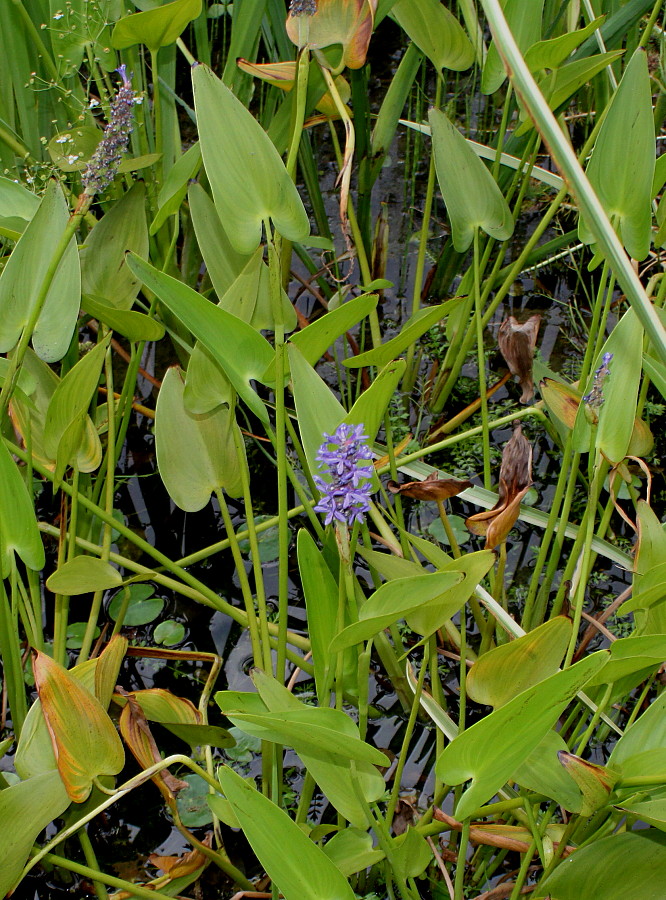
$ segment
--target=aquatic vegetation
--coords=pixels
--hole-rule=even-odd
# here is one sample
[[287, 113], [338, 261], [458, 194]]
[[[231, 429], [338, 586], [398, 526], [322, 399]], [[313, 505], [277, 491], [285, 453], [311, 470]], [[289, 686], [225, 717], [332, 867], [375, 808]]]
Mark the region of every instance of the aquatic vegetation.
[[[663, 425], [666, 390], [665, 164], [656, 151], [666, 115], [663, 3], [653, 0], [577, 4], [543, 0], [323, 0], [141, 3], [72, 0], [65, 4], [0, 3], [0, 44], [11, 49], [0, 95], [0, 656], [3, 685], [0, 766], [0, 896], [188, 897], [283, 896], [288, 900], [544, 897], [638, 900], [657, 895], [666, 876], [663, 665], [666, 659]], [[143, 849], [117, 837], [136, 817]]]

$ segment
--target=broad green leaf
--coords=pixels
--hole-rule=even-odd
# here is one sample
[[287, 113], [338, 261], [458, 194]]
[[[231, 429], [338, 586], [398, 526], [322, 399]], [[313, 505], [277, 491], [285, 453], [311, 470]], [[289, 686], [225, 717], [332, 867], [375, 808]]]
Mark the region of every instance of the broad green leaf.
[[476, 588], [495, 562], [495, 554], [490, 549], [466, 554], [459, 559], [438, 563], [438, 572], [461, 575], [462, 579], [444, 595], [442, 599], [420, 607], [406, 616], [407, 625], [415, 631], [425, 636], [431, 634], [453, 615], [451, 609], [458, 610], [468, 601]]
[[[347, 821], [360, 827], [367, 825], [366, 810], [358, 795], [359, 791], [367, 802], [374, 802], [382, 796], [386, 787], [381, 773], [368, 761], [355, 760], [355, 775], [348, 757], [321, 747], [314, 749], [300, 740], [294, 748], [327, 799]], [[302, 712], [308, 716], [308, 708], [273, 677], [255, 668], [251, 676], [265, 705], [265, 710], [273, 713], [285, 711]], [[358, 742], [359, 735], [355, 725], [337, 717], [341, 730], [353, 742]]]
[[474, 49], [464, 30], [452, 13], [437, 0], [398, 0], [392, 7], [390, 14], [411, 39], [433, 64], [438, 70], [448, 69], [459, 71], [469, 68], [474, 61], [475, 54]]
[[189, 413], [203, 415], [211, 413], [221, 405], [233, 406], [236, 401], [236, 392], [221, 367], [212, 355], [198, 340], [193, 349], [188, 362], [183, 399], [184, 405]]
[[[15, 393], [12, 402], [12, 409], [15, 426], [24, 437], [30, 432], [33, 456], [51, 470], [55, 469], [55, 461], [46, 451], [44, 444], [44, 436], [46, 415], [52, 396], [61, 381], [51, 368], [36, 355], [32, 349], [28, 348], [21, 368], [36, 385], [30, 392], [30, 399], [28, 403]], [[76, 455], [76, 464], [81, 472], [90, 472], [98, 467], [102, 456], [102, 450], [99, 436], [90, 417], [86, 415], [84, 434]]]
[[384, 416], [391, 400], [395, 395], [400, 381], [405, 371], [406, 365], [405, 360], [399, 359], [387, 364], [375, 377], [370, 385], [355, 402], [349, 413], [345, 418], [345, 422], [352, 425], [363, 424], [365, 433], [368, 437], [368, 442], [372, 444], [384, 420]]
[[[178, 506], [188, 512], [198, 511], [208, 504], [212, 492], [219, 489], [234, 497], [242, 494], [241, 467], [245, 465], [245, 460], [239, 460], [233, 433], [237, 428], [234, 409], [220, 405], [215, 411], [202, 415], [193, 415], [185, 408], [183, 400], [184, 385], [181, 371], [175, 366], [166, 372], [158, 397], [155, 416], [155, 438], [158, 469], [169, 494]], [[242, 443], [239, 431], [238, 439]]]
[[90, 295], [85, 295], [82, 299], [82, 308], [90, 315], [133, 342], [144, 341], [159, 341], [164, 335], [165, 329], [162, 324], [149, 316], [139, 312], [126, 309], [120, 309]]
[[538, 41], [530, 47], [524, 55], [525, 61], [533, 73], [543, 69], [557, 69], [577, 47], [600, 27], [606, 16], [599, 16], [583, 28], [546, 40]]
[[368, 549], [358, 544], [357, 553], [387, 581], [424, 574], [426, 570], [418, 563], [411, 560], [396, 556], [391, 553], [385, 553]]
[[[629, 62], [600, 129], [586, 172], [608, 215], [614, 223], [628, 254], [641, 261], [649, 253], [651, 236], [651, 203], [655, 161], [654, 122], [652, 112], [651, 88], [645, 49], [638, 48]], [[581, 219], [580, 233], [584, 241], [591, 242], [592, 236], [585, 222]]]
[[44, 568], [45, 560], [44, 549], [38, 528], [32, 501], [24, 480], [2, 439], [0, 439], [0, 516], [0, 576], [4, 578], [8, 577], [13, 567], [13, 554], [17, 553], [26, 565], [35, 572]]
[[666, 183], [666, 153], [663, 153], [655, 159], [655, 166], [654, 175], [651, 193], [653, 200], [659, 194]]
[[[661, 751], [666, 758], [666, 700], [666, 692], [663, 692], [633, 724], [624, 733], [617, 742], [608, 760], [610, 766], [623, 772], [631, 759], [650, 751]], [[662, 772], [664, 763], [662, 760]]]
[[301, 529], [298, 534], [297, 543], [298, 564], [307, 612], [308, 631], [310, 636], [316, 686], [319, 699], [323, 700], [326, 681], [326, 673], [332, 660], [328, 650], [331, 641], [335, 635], [338, 603], [338, 586], [327, 565], [323, 555], [306, 529]]
[[[636, 505], [638, 533], [638, 540], [634, 563], [633, 590], [635, 594], [645, 596], [644, 587], [652, 588], [651, 594], [658, 583], [659, 568], [666, 559], [666, 531], [652, 508], [644, 500], [639, 500]], [[646, 610], [638, 609], [634, 614], [637, 633], [643, 635], [666, 633], [666, 623], [665, 618], [666, 606], [659, 602]]]
[[[608, 684], [652, 666], [656, 668], [666, 660], [666, 635], [646, 635], [621, 638], [611, 644], [610, 649], [610, 658], [606, 664], [589, 682], [589, 687], [598, 684]], [[663, 565], [664, 573], [663, 596], [666, 596], [666, 565]]]
[[116, 588], [123, 582], [119, 571], [107, 562], [96, 557], [79, 555], [61, 565], [47, 580], [46, 587], [54, 593], [70, 596]]
[[559, 864], [553, 873], [544, 880], [532, 896], [536, 899], [550, 897], [559, 900], [580, 900], [588, 897], [597, 900], [660, 900], [666, 878], [666, 835], [652, 829], [620, 833], [599, 839], [575, 852]]
[[221, 367], [240, 396], [263, 423], [269, 421], [265, 406], [249, 383], [254, 379], [260, 380], [273, 358], [273, 350], [268, 342], [250, 326], [205, 299], [182, 282], [160, 272], [148, 263], [130, 253], [127, 264], [142, 280], [181, 321], [208, 350]]
[[125, 49], [139, 43], [145, 44], [150, 50], [155, 51], [162, 47], [174, 43], [189, 23], [200, 15], [203, 0], [174, 0], [161, 6], [124, 17], [117, 22], [112, 32], [111, 41], [113, 47], [118, 50]]
[[126, 252], [131, 251], [142, 257], [147, 257], [149, 246], [145, 207], [145, 190], [143, 182], [136, 182], [131, 189], [115, 202], [90, 232], [81, 250], [82, 293], [104, 300], [107, 304], [120, 310], [129, 310], [137, 296], [141, 282], [128, 268], [125, 261]]
[[[236, 828], [240, 829], [240, 824], [228, 800], [217, 794], [208, 793], [207, 798], [207, 802], [211, 810], [220, 821], [232, 828]], [[250, 759], [253, 757], [250, 753]]]
[[199, 183], [191, 184], [188, 190], [190, 211], [197, 241], [218, 299], [222, 298], [248, 262], [253, 252], [240, 254], [233, 247], [212, 200]]
[[86, 428], [87, 411], [97, 389], [106, 351], [111, 339], [110, 333], [77, 363], [58, 384], [48, 404], [43, 435], [44, 449], [49, 457], [56, 460], [55, 475], [58, 484], [67, 465], [76, 461]]
[[[51, 180], [35, 214], [18, 241], [0, 276], [0, 352], [8, 352], [15, 346], [39, 296], [51, 259], [51, 255], [66, 227], [69, 217], [68, 207], [59, 183]], [[77, 246], [73, 236], [54, 275], [32, 337], [32, 342], [36, 353], [47, 362], [55, 362], [63, 356], [69, 347], [78, 314], [81, 290], [81, 280]]]
[[571, 620], [564, 616], [556, 616], [522, 637], [492, 649], [477, 660], [467, 674], [467, 692], [475, 702], [496, 707], [502, 706], [518, 694], [557, 672], [570, 640], [572, 628]]
[[[613, 358], [610, 363], [610, 372], [603, 385], [604, 401], [599, 412], [599, 422], [595, 445], [612, 464], [619, 463], [627, 454], [633, 433], [641, 371], [643, 338], [643, 329], [634, 310], [629, 308], [620, 320], [603, 346], [595, 367], [601, 365], [601, 357], [606, 353], [613, 353]], [[591, 378], [586, 393], [592, 388]]]
[[[222, 789], [259, 861], [286, 900], [354, 900], [354, 894], [343, 874], [285, 813], [225, 765], [218, 770], [218, 776]], [[289, 847], [289, 852], [285, 854], [285, 847]]]
[[347, 331], [363, 320], [377, 305], [378, 298], [376, 294], [365, 294], [348, 301], [333, 309], [290, 337], [290, 343], [298, 348], [305, 360], [313, 366], [318, 362], [326, 351]]
[[379, 750], [360, 740], [357, 726], [344, 712], [326, 707], [317, 708], [305, 706], [274, 713], [254, 714], [227, 712], [227, 716], [235, 725], [248, 733], [260, 738], [293, 747], [297, 753], [315, 757], [322, 753], [337, 755], [344, 759], [382, 766], [387, 765], [387, 757]]
[[399, 334], [380, 346], [353, 357], [344, 360], [343, 364], [349, 368], [356, 368], [370, 365], [382, 367], [395, 359], [424, 334], [428, 330], [443, 319], [459, 305], [459, 301], [455, 299], [434, 307], [426, 307], [420, 310], [411, 317], [402, 328]]
[[464, 578], [460, 572], [436, 572], [390, 581], [380, 586], [365, 602], [359, 612], [359, 620], [348, 626], [336, 635], [328, 649], [331, 654], [369, 639], [387, 627], [417, 611], [423, 605], [437, 603], [446, 618], [452, 616], [460, 607], [458, 594], [453, 590]]
[[34, 843], [43, 829], [64, 812], [71, 803], [58, 772], [54, 770], [27, 779], [0, 791], [0, 820], [6, 824], [0, 831], [0, 854], [2, 861], [0, 868], [0, 898], [4, 896], [16, 886]]
[[[224, 310], [231, 313], [251, 325], [257, 331], [267, 330], [275, 331], [275, 322], [272, 306], [269, 270], [267, 265], [263, 260], [263, 248], [259, 247], [247, 262], [242, 270], [220, 299], [219, 305]], [[281, 297], [283, 325], [286, 332], [293, 331], [297, 324], [297, 318], [295, 310], [285, 291], [281, 287]]]
[[666, 398], [666, 366], [662, 363], [645, 354], [643, 357], [643, 367], [646, 374], [658, 389], [664, 398]]
[[512, 774], [511, 778], [524, 788], [550, 797], [570, 812], [580, 813], [582, 801], [580, 790], [571, 777], [560, 763], [558, 757], [558, 752], [567, 752], [568, 748], [562, 737], [555, 730], [550, 730], [529, 755]]
[[366, 869], [385, 858], [382, 850], [374, 848], [371, 834], [360, 828], [348, 827], [334, 835], [323, 847], [323, 851], [327, 856], [346, 877]]
[[570, 701], [605, 662], [608, 657], [607, 651], [599, 651], [530, 688], [463, 732], [445, 748], [437, 759], [436, 770], [439, 777], [447, 784], [458, 785], [472, 778], [472, 784], [462, 796], [455, 810], [456, 818], [464, 819], [496, 793], [528, 757], [555, 723]]
[[[178, 158], [167, 174], [158, 194], [158, 210], [150, 226], [149, 232], [152, 236], [159, 230], [169, 217], [178, 213], [180, 206], [188, 192], [188, 186], [191, 179], [195, 178], [201, 166], [201, 150], [197, 141], [184, 153]], [[137, 250], [138, 255], [145, 257], [148, 253]]]
[[124, 751], [115, 727], [100, 702], [63, 668], [44, 654], [37, 652], [33, 662], [35, 681], [54, 749], [59, 772], [69, 797], [75, 802], [83, 802], [89, 795], [95, 778], [100, 775], [116, 775], [124, 764]]
[[384, 95], [376, 118], [371, 137], [372, 175], [377, 175], [393, 142], [399, 121], [420, 67], [423, 57], [414, 43], [410, 43], [405, 51]]
[[316, 4], [314, 15], [288, 15], [286, 25], [287, 33], [294, 44], [300, 48], [321, 49], [336, 45], [342, 45], [342, 54], [339, 65], [355, 69], [362, 67], [365, 62], [366, 55], [374, 24], [374, 13], [378, 0], [322, 0]]
[[[523, 54], [534, 44], [540, 40], [544, 0], [533, 0], [527, 5], [521, 0], [507, 0], [503, 5], [503, 13], [515, 41], [519, 49]], [[493, 94], [503, 83], [507, 77], [506, 72], [494, 39], [489, 47], [482, 73], [481, 89], [484, 94]]]
[[481, 228], [492, 237], [501, 241], [508, 239], [513, 232], [513, 218], [500, 189], [487, 168], [457, 129], [440, 110], [430, 109], [429, 116], [437, 177], [451, 223], [452, 237], [455, 249], [460, 252], [467, 250], [472, 242], [476, 228]]
[[647, 823], [656, 827], [661, 831], [666, 831], [666, 799], [642, 801], [619, 805], [620, 809], [636, 817], [639, 821]]
[[22, 185], [5, 177], [0, 176], [0, 236], [14, 240], [18, 239], [39, 207], [40, 202], [38, 197]]
[[298, 192], [272, 142], [253, 116], [220, 80], [204, 64], [193, 68], [194, 95], [203, 160], [218, 214], [224, 223], [230, 242], [238, 253], [252, 253], [258, 246], [261, 240], [263, 222], [271, 219], [277, 231], [291, 241], [303, 241], [309, 233], [309, 221]]
[[306, 360], [296, 346], [289, 342], [288, 350], [292, 387], [295, 403], [300, 434], [304, 450], [311, 472], [316, 472], [318, 467], [316, 456], [323, 439], [323, 433], [332, 433], [345, 418], [346, 412], [329, 387]]
[[433, 854], [425, 838], [412, 827], [408, 826], [406, 832], [393, 839], [393, 852], [392, 859], [398, 875], [404, 879], [417, 877], [423, 874], [424, 870], [432, 860]]

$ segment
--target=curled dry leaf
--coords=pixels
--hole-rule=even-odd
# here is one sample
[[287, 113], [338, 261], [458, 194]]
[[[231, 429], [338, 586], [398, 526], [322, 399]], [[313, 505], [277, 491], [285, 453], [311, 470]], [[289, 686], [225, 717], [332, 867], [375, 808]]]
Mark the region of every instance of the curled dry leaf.
[[[121, 733], [130, 750], [144, 770], [159, 762], [162, 758], [144, 713], [134, 695], [119, 688], [118, 693], [124, 697], [127, 701], [122, 711], [119, 723]], [[187, 783], [170, 774], [168, 770], [161, 770], [152, 779], [159, 789], [168, 804], [173, 804], [179, 790], [187, 787]]]
[[518, 516], [520, 504], [532, 483], [532, 447], [523, 435], [521, 426], [517, 425], [511, 438], [504, 447], [500, 470], [498, 502], [493, 508], [469, 517], [466, 521], [467, 528], [474, 534], [486, 536], [486, 549], [493, 549], [505, 541]]
[[498, 345], [512, 375], [517, 376], [522, 389], [520, 402], [526, 404], [532, 401], [534, 394], [534, 386], [532, 374], [532, 366], [534, 351], [541, 319], [540, 315], [533, 315], [525, 322], [521, 324], [511, 315], [505, 320], [500, 327], [498, 334]]
[[439, 478], [436, 473], [432, 473], [422, 481], [413, 481], [400, 485], [392, 480], [388, 482], [387, 487], [392, 493], [423, 501], [442, 501], [459, 494], [466, 489], [472, 486], [472, 482], [454, 478]]

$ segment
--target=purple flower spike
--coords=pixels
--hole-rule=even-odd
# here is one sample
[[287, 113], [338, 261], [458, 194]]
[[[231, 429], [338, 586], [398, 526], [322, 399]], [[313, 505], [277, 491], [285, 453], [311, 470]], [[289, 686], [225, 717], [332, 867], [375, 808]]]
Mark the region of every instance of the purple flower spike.
[[355, 521], [362, 522], [365, 514], [369, 509], [369, 496], [371, 489], [371, 468], [366, 466], [359, 467], [357, 463], [372, 459], [372, 453], [366, 443], [367, 439], [362, 423], [356, 426], [341, 424], [332, 435], [324, 434], [324, 440], [317, 455], [320, 470], [328, 479], [315, 474], [314, 481], [322, 495], [314, 510], [324, 514], [326, 526], [335, 521], [351, 526]]
[[125, 66], [121, 65], [117, 70], [123, 82], [111, 105], [109, 120], [103, 137], [83, 173], [82, 178], [85, 193], [89, 198], [101, 192], [113, 181], [123, 156], [127, 148], [132, 128], [133, 110], [135, 95], [126, 73]]
[[593, 409], [599, 409], [603, 403], [604, 399], [603, 394], [603, 384], [610, 372], [610, 363], [613, 358], [613, 353], [605, 353], [602, 358], [601, 364], [595, 372], [594, 375], [593, 385], [590, 393], [583, 396], [583, 401]]

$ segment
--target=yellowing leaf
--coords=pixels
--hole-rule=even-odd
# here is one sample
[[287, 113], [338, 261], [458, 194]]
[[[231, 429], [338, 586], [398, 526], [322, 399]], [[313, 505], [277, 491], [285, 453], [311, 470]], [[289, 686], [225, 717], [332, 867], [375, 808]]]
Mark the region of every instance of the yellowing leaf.
[[98, 700], [61, 666], [45, 654], [37, 651], [33, 663], [35, 681], [53, 747], [59, 773], [69, 797], [75, 802], [80, 803], [86, 800], [92, 788], [94, 778], [101, 775], [114, 775], [121, 771], [124, 761], [124, 753], [120, 739], [110, 718]]
[[487, 652], [474, 663], [467, 676], [467, 690], [470, 697], [478, 703], [500, 707], [522, 691], [557, 672], [570, 640], [572, 627], [571, 620], [564, 616], [557, 616], [522, 637]]
[[302, 48], [321, 49], [335, 45], [342, 45], [342, 56], [340, 65], [355, 69], [364, 66], [368, 47], [374, 24], [374, 17], [378, 0], [318, 0], [314, 15], [289, 15], [286, 24], [287, 33], [294, 44]]

